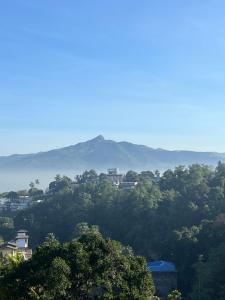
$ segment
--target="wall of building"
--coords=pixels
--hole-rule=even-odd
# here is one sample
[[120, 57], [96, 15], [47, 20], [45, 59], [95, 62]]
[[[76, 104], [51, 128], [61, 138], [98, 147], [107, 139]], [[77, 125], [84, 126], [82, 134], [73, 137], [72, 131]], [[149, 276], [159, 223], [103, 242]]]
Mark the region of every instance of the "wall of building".
[[156, 289], [156, 295], [160, 297], [160, 299], [166, 299], [169, 292], [177, 289], [177, 273], [175, 272], [152, 272], [152, 274], [154, 282]]

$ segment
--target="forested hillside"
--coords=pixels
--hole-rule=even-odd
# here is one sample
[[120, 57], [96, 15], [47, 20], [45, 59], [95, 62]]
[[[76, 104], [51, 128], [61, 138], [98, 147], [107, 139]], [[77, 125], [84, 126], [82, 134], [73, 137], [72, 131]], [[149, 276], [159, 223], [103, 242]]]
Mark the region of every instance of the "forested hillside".
[[159, 177], [159, 173], [145, 172], [140, 173], [130, 172], [126, 175], [129, 181], [134, 180], [139, 182], [135, 188], [128, 190], [124, 190], [112, 185], [103, 174], [98, 176], [94, 171], [86, 172], [80, 176], [75, 184], [68, 178], [58, 176], [53, 184], [52, 194], [45, 197], [43, 203], [37, 204], [30, 209], [21, 212], [13, 216], [14, 226], [11, 219], [1, 218], [1, 229], [0, 233], [4, 239], [9, 239], [13, 229], [25, 228], [29, 231], [32, 247], [36, 247], [51, 231], [63, 242], [73, 239], [76, 234], [75, 228], [78, 223], [85, 222], [91, 225], [98, 225], [103, 235], [120, 241], [125, 245], [131, 246], [136, 254], [145, 256], [148, 261], [161, 259], [174, 262], [178, 270], [179, 288], [184, 295], [189, 295], [189, 299], [195, 300], [200, 299], [208, 300], [213, 299], [221, 300], [225, 298], [225, 237], [225, 164], [219, 163], [215, 170], [203, 165], [193, 165], [187, 168], [180, 166], [172, 170], [168, 170]]
[[155, 290], [151, 274], [148, 269], [146, 261], [143, 257], [138, 257], [133, 254], [131, 250], [123, 246], [118, 242], [108, 239], [104, 239], [97, 229], [79, 224], [78, 229], [79, 234], [74, 240], [64, 244], [60, 244], [51, 233], [49, 234], [44, 243], [38, 247], [32, 257], [29, 261], [23, 261], [22, 256], [12, 257], [0, 257], [0, 300], [55, 300], [86, 300], [84, 299], [108, 300], [112, 299], [119, 300], [148, 300], [159, 299], [152, 296]]

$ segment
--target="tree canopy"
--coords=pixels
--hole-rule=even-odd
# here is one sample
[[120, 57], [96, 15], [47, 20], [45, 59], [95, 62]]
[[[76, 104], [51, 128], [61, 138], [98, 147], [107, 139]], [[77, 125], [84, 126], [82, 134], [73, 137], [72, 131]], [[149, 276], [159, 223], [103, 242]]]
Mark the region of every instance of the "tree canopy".
[[30, 260], [19, 263], [12, 268], [6, 268], [0, 278], [0, 291], [1, 299], [13, 300], [32, 299], [54, 299], [58, 300], [65, 299], [83, 300], [88, 299], [116, 299], [147, 300], [154, 292], [154, 287], [151, 275], [147, 267], [147, 263], [143, 257], [134, 256], [131, 250], [121, 245], [120, 243], [110, 239], [104, 239], [96, 227], [91, 228], [84, 224], [79, 237], [67, 243], [61, 244], [55, 239], [53, 235], [49, 235], [43, 244], [38, 247]]
[[[74, 238], [76, 224], [83, 222], [98, 226], [103, 234], [124, 244], [131, 246], [136, 254], [143, 256], [148, 260], [165, 260], [174, 262], [178, 270], [178, 286], [184, 296], [193, 297], [196, 290], [196, 282], [201, 281], [202, 273], [198, 271], [200, 255], [205, 266], [211, 269], [210, 260], [212, 256], [212, 251], [217, 251], [225, 241], [225, 163], [219, 163], [215, 170], [208, 166], [196, 164], [188, 167], [179, 166], [172, 170], [167, 170], [159, 176], [159, 172], [144, 171], [140, 173], [134, 172], [129, 172], [138, 183], [134, 188], [126, 190], [115, 186], [108, 180], [105, 174], [98, 175], [94, 170], [86, 171], [83, 175], [79, 176], [75, 182], [65, 177], [58, 176], [54, 182], [50, 184], [53, 192], [46, 195], [43, 202], [26, 210], [17, 213], [12, 219], [5, 215], [0, 220], [0, 235], [5, 240], [12, 239], [13, 225], [15, 229], [25, 228], [29, 231], [31, 246], [35, 247], [41, 243], [49, 232], [54, 232], [61, 242], [66, 242]], [[206, 284], [201, 288], [206, 289]]]

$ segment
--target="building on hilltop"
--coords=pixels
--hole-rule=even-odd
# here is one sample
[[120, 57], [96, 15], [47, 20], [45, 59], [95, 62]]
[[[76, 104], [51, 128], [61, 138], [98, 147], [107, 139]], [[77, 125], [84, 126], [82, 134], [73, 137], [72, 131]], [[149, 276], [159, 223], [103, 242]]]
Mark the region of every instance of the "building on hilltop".
[[33, 200], [32, 197], [26, 196], [19, 196], [19, 197], [14, 199], [10, 199], [6, 198], [0, 199], [0, 210], [3, 211], [15, 211], [22, 210], [27, 208], [31, 205]]
[[121, 174], [117, 168], [110, 168], [109, 170], [108, 168], [108, 173], [106, 175], [108, 180], [113, 183], [113, 185], [117, 186], [118, 187], [123, 190], [129, 190], [137, 186], [138, 182], [130, 182], [124, 181], [125, 177], [125, 175]]
[[3, 255], [3, 256], [7, 255], [11, 256], [15, 256], [16, 254], [20, 254], [25, 258], [23, 259], [28, 260], [32, 255], [32, 251], [28, 246], [28, 242], [29, 238], [28, 233], [26, 230], [18, 230], [14, 240], [7, 242], [1, 245], [0, 246], [0, 251]]
[[119, 173], [119, 170], [116, 168], [110, 168], [112, 169], [108, 169], [108, 174], [106, 175], [108, 180], [112, 182], [115, 186], [119, 186], [122, 183], [124, 175]]
[[148, 267], [152, 274], [156, 290], [156, 295], [160, 297], [161, 300], [167, 299], [168, 294], [172, 291], [177, 289], [177, 271], [175, 266], [173, 263], [164, 261], [153, 261], [148, 264]]
[[6, 210], [7, 205], [6, 207], [6, 203], [10, 200], [8, 198], [4, 197], [5, 198], [0, 198], [0, 211], [4, 210], [5, 208]]
[[125, 181], [120, 183], [120, 188], [123, 190], [130, 190], [134, 188], [138, 185], [138, 182], [127, 182]]

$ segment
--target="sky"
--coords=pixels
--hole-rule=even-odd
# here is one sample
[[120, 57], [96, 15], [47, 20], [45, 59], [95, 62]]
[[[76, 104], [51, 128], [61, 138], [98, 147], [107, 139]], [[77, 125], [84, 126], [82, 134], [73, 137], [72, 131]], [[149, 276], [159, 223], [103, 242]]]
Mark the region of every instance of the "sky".
[[102, 133], [106, 139], [124, 140], [157, 148], [225, 152], [225, 9], [225, 0], [156, 0], [144, 0], [140, 1], [128, 0], [86, 0], [82, 1], [66, 0], [0, 0], [0, 155], [43, 151], [69, 145], [92, 138]]

